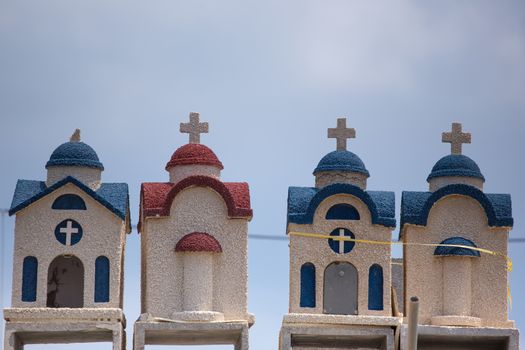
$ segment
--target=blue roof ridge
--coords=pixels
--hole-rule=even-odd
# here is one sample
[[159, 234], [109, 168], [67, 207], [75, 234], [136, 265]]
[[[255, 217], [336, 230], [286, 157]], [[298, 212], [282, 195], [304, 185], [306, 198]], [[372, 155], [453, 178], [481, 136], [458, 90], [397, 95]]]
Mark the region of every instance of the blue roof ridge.
[[[10, 216], [49, 194], [68, 183], [72, 183], [123, 220], [129, 215], [129, 196], [128, 185], [125, 183], [102, 183], [98, 190], [94, 191], [76, 178], [72, 176], [68, 176], [46, 188], [45, 182], [33, 180], [18, 180], [12, 202], [12, 205], [9, 211]], [[117, 191], [121, 195], [116, 197], [110, 187], [122, 187]], [[34, 188], [28, 186], [24, 188], [24, 185], [30, 183]], [[124, 192], [126, 196], [125, 200], [121, 197]], [[34, 190], [38, 187], [38, 191]]]

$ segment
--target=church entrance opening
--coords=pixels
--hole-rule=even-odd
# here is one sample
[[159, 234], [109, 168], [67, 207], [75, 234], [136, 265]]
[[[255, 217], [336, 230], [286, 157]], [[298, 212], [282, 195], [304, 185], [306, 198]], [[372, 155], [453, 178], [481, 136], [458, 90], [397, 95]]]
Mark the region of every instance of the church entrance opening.
[[351, 264], [347, 262], [334, 262], [327, 267], [324, 274], [324, 283], [323, 312], [329, 314], [357, 315], [358, 311], [357, 303], [358, 283], [358, 277], [356, 268]]
[[55, 258], [50, 264], [48, 272], [47, 297], [46, 307], [62, 308], [64, 307], [73, 308], [79, 308], [83, 307], [84, 288], [84, 268], [82, 263], [77, 257], [68, 255], [63, 255]]

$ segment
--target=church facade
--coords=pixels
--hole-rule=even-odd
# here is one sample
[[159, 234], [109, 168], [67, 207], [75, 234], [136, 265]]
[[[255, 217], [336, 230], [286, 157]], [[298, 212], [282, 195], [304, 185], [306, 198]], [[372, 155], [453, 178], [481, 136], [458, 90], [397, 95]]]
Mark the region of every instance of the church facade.
[[128, 187], [123, 183], [101, 183], [101, 174], [104, 168], [93, 148], [81, 141], [78, 129], [70, 141], [59, 146], [52, 154], [46, 165], [47, 181], [18, 180], [9, 215], [16, 215], [13, 269], [12, 307], [4, 310], [6, 325], [4, 349], [22, 349], [25, 344], [112, 341], [114, 349], [122, 349], [125, 342], [123, 304], [123, 266], [126, 235], [130, 230]]

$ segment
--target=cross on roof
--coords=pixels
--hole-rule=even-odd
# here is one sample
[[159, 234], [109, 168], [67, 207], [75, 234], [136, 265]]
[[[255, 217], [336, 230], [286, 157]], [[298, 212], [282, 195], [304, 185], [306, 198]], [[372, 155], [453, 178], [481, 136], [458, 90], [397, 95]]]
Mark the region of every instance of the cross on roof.
[[356, 137], [356, 132], [354, 128], [346, 128], [346, 118], [337, 118], [337, 128], [328, 128], [328, 138], [335, 138], [337, 142], [337, 150], [347, 150], [347, 139]]
[[190, 112], [190, 123], [180, 123], [180, 133], [189, 133], [189, 143], [196, 143], [196, 144], [200, 143], [200, 133], [208, 133], [208, 123], [206, 122], [200, 123], [199, 120], [200, 114], [195, 112]]
[[451, 154], [457, 155], [462, 154], [462, 143], [471, 143], [471, 134], [462, 132], [462, 123], [453, 122], [452, 125], [452, 132], [442, 132], [442, 143], [451, 143]]

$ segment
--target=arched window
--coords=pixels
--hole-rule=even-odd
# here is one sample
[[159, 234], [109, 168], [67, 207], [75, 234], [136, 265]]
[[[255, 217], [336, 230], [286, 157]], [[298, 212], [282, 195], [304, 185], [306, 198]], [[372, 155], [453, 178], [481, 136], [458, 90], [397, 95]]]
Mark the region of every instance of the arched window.
[[337, 204], [331, 207], [328, 211], [326, 215], [326, 220], [360, 220], [360, 215], [356, 208], [349, 204], [341, 203], [342, 204]]
[[368, 310], [383, 310], [383, 270], [381, 266], [377, 264], [375, 264], [370, 267], [369, 272], [369, 279], [368, 302]]
[[95, 262], [95, 302], [109, 302], [109, 292], [110, 272], [109, 259], [104, 256], [98, 256]]
[[24, 258], [23, 263], [22, 293], [22, 302], [32, 302], [36, 301], [37, 287], [38, 265], [37, 257], [29, 256]]
[[311, 263], [306, 263], [301, 266], [301, 284], [300, 303], [300, 307], [310, 307], [312, 308], [316, 306], [316, 287], [315, 266]]
[[84, 200], [80, 196], [73, 194], [65, 194], [60, 196], [54, 201], [52, 205], [52, 209], [63, 210], [86, 210], [86, 206]]

